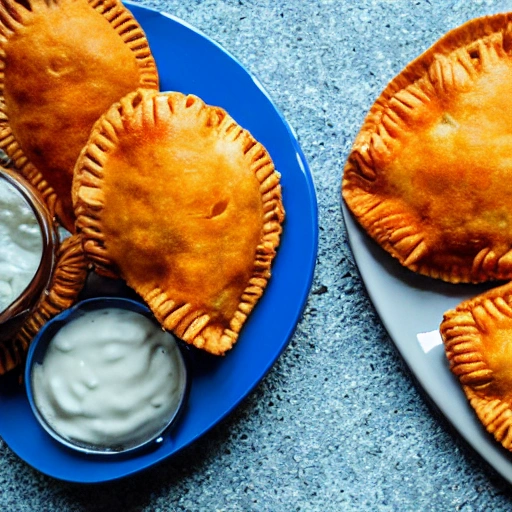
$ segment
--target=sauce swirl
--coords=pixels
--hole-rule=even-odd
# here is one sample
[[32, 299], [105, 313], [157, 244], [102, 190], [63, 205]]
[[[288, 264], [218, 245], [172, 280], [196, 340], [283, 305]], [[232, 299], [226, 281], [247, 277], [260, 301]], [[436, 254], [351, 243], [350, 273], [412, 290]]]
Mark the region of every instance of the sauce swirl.
[[43, 241], [40, 226], [34, 212], [18, 190], [4, 179], [0, 179], [0, 313], [4, 310], [18, 298], [33, 279], [41, 262], [43, 247]]
[[34, 403], [42, 416], [54, 431], [74, 443], [116, 451], [132, 448], [159, 434], [167, 425], [179, 407], [185, 388], [185, 367], [174, 337], [161, 329], [147, 317], [135, 312], [118, 308], [107, 308], [87, 312], [62, 327], [50, 342], [42, 362], [36, 363], [32, 371], [32, 384]]

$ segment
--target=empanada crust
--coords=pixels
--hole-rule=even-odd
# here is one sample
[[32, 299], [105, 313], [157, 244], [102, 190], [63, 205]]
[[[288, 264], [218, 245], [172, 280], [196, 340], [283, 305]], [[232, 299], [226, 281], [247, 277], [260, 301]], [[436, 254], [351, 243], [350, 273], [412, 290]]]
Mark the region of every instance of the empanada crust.
[[512, 124], [512, 116], [508, 115], [512, 93], [512, 14], [500, 14], [471, 21], [448, 34], [411, 64], [390, 83], [372, 107], [355, 141], [344, 170], [342, 193], [347, 205], [364, 228], [378, 243], [405, 266], [416, 272], [451, 282], [479, 282], [512, 278]]
[[440, 329], [451, 371], [457, 376], [467, 397], [483, 425], [507, 450], [512, 451], [512, 366], [510, 362], [512, 358], [512, 283], [508, 283], [463, 302], [455, 309], [445, 313]]
[[147, 303], [163, 326], [187, 342], [214, 354], [223, 354], [232, 347], [245, 320], [261, 295], [270, 276], [270, 269], [280, 238], [284, 214], [279, 177], [267, 152], [248, 132], [239, 127], [223, 109], [206, 105], [199, 98], [178, 93], [159, 93], [141, 90], [126, 97], [107, 112], [96, 125], [77, 163], [73, 188], [77, 227], [83, 238], [85, 251], [101, 272], [121, 276]]
[[129, 11], [117, 0], [27, 0], [30, 10], [15, 0], [6, 0], [0, 8], [0, 61], [0, 89], [2, 93], [0, 105], [0, 147], [10, 156], [21, 171], [39, 190], [51, 210], [68, 230], [74, 231], [74, 219], [70, 189], [74, 164], [96, 121], [113, 103], [139, 87], [158, 89], [158, 77], [155, 64], [144, 33]]
[[13, 338], [0, 344], [0, 376], [19, 367], [24, 363], [28, 348], [33, 338], [41, 328], [52, 318], [74, 304], [85, 285], [90, 264], [85, 257], [81, 241], [78, 235], [73, 235], [62, 242], [57, 251], [54, 272], [47, 291], [36, 305], [24, 322], [19, 331]]

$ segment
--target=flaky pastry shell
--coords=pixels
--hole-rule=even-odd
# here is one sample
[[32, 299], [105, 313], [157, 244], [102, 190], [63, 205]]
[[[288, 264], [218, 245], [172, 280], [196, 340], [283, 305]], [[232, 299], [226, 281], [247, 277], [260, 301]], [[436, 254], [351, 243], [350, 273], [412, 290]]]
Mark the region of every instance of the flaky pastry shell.
[[451, 371], [457, 376], [470, 403], [485, 428], [508, 450], [512, 451], [512, 283], [508, 283], [463, 302], [455, 309], [445, 313], [440, 329]]
[[50, 210], [68, 230], [74, 231], [74, 218], [70, 193], [73, 168], [80, 151], [85, 144], [95, 121], [116, 101], [139, 87], [158, 89], [157, 69], [144, 33], [129, 11], [117, 0], [4, 0], [0, 5], [0, 146], [14, 161], [25, 177], [40, 191]]
[[344, 200], [361, 225], [380, 245], [405, 266], [416, 272], [451, 282], [481, 282], [497, 279], [510, 279], [512, 275], [512, 110], [512, 14], [499, 14], [474, 20], [450, 32], [393, 79], [371, 108], [355, 141], [344, 170], [342, 192]]
[[78, 231], [83, 237], [85, 251], [99, 272], [120, 276], [145, 300], [163, 327], [194, 346], [216, 355], [222, 355], [236, 343], [240, 329], [265, 289], [279, 242], [284, 214], [279, 176], [266, 149], [235, 122], [223, 109], [207, 105], [197, 97], [174, 92], [163, 93], [141, 90], [124, 98], [107, 112], [96, 125], [76, 165], [73, 192]]
[[43, 296], [26, 319], [17, 334], [11, 339], [0, 344], [0, 376], [16, 368], [24, 362], [29, 345], [33, 338], [46, 322], [75, 303], [86, 282], [89, 264], [85, 257], [79, 235], [73, 235], [62, 242], [57, 252], [55, 267], [47, 292]]

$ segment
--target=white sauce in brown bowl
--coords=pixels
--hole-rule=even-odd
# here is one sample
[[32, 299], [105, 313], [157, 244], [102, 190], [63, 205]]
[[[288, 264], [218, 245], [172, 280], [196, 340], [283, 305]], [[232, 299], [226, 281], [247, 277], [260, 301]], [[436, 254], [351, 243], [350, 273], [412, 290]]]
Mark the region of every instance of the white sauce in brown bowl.
[[40, 225], [33, 210], [18, 190], [5, 179], [0, 179], [0, 312], [3, 311], [17, 299], [31, 282], [39, 268], [43, 251], [43, 242]]

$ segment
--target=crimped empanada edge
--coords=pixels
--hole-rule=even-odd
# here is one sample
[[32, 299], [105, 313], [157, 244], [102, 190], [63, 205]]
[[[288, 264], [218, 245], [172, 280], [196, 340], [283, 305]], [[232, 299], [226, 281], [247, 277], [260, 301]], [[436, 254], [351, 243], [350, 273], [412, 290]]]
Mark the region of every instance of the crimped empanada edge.
[[24, 322], [17, 334], [12, 339], [0, 344], [0, 376], [16, 368], [23, 363], [29, 346], [33, 338], [42, 327], [52, 318], [74, 304], [86, 281], [89, 265], [85, 257], [79, 236], [73, 235], [62, 242], [57, 252], [56, 257], [55, 269], [48, 289]]
[[512, 410], [508, 403], [498, 399], [490, 399], [480, 394], [468, 386], [463, 386], [463, 390], [470, 404], [474, 410], [478, 418], [487, 431], [508, 451], [512, 451]]
[[506, 12], [472, 19], [449, 31], [410, 63], [388, 83], [371, 108], [366, 117], [360, 132], [362, 134], [368, 131], [373, 131], [373, 127], [379, 122], [382, 110], [388, 106], [390, 100], [395, 94], [418, 80], [427, 73], [434, 60], [440, 55], [447, 55], [458, 49], [465, 48], [470, 53], [477, 48], [478, 40], [497, 32], [509, 32], [510, 42], [512, 46], [512, 12]]
[[468, 400], [485, 429], [500, 443], [508, 450], [512, 452], [512, 411], [511, 404], [506, 400], [501, 398], [493, 386], [494, 380], [494, 373], [487, 363], [484, 353], [485, 349], [480, 342], [481, 333], [487, 329], [486, 324], [494, 322], [502, 316], [512, 319], [512, 283], [507, 283], [464, 301], [455, 308], [448, 311], [444, 314], [440, 329], [446, 355], [451, 371], [459, 381]]

